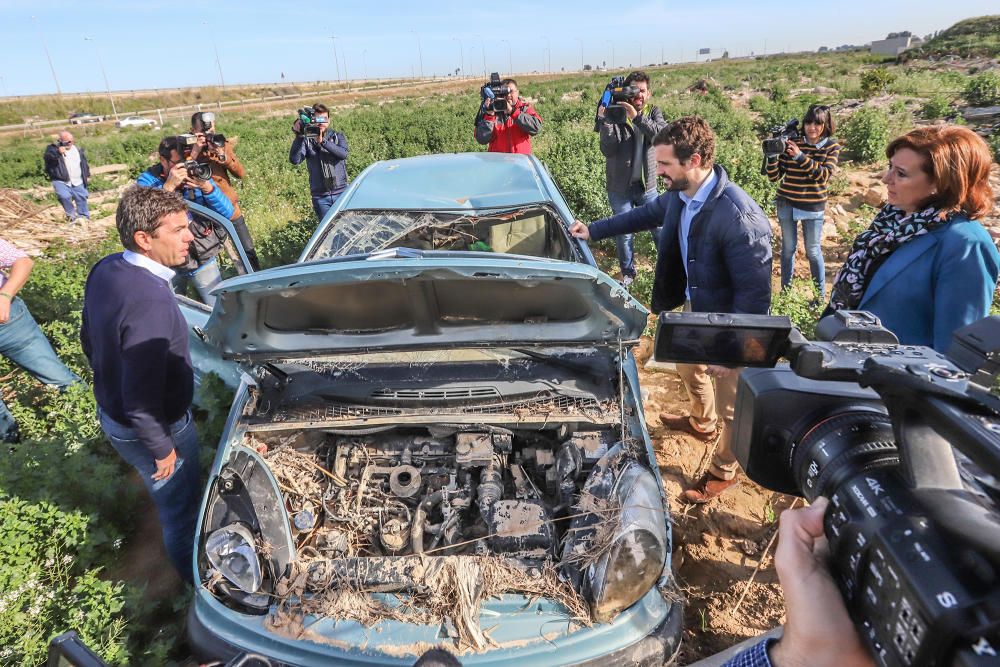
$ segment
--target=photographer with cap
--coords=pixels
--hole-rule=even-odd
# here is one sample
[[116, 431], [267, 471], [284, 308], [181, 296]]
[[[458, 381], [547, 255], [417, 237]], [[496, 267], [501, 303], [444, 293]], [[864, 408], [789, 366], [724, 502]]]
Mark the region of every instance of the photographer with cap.
[[79, 220], [89, 221], [88, 193], [87, 186], [90, 175], [90, 170], [84, 149], [76, 145], [73, 135], [67, 131], [61, 131], [56, 140], [46, 148], [43, 156], [45, 173], [51, 182], [57, 197], [64, 210], [68, 222]]
[[[542, 120], [538, 113], [524, 99], [520, 98], [518, 85], [514, 79], [509, 78], [497, 81], [493, 80], [482, 88], [482, 103], [476, 118], [474, 135], [477, 143], [488, 146], [488, 152], [532, 154], [531, 137], [537, 135], [541, 128]], [[501, 92], [491, 97], [487, 90], [494, 91], [494, 89]]]
[[211, 168], [212, 178], [224, 195], [230, 200], [234, 209], [231, 220], [253, 270], [259, 270], [260, 266], [251, 235], [239, 205], [239, 197], [231, 181], [230, 176], [243, 180], [246, 170], [235, 153], [235, 143], [216, 131], [216, 115], [212, 112], [197, 112], [191, 116], [191, 131], [198, 139], [199, 150], [196, 160], [202, 164], [206, 164]]
[[[659, 107], [646, 104], [652, 94], [649, 77], [644, 71], [633, 71], [624, 79], [624, 89], [635, 94], [630, 99], [614, 103], [625, 113], [608, 115], [606, 104], [598, 108], [598, 125], [596, 129], [600, 132], [600, 149], [606, 160], [606, 186], [609, 203], [614, 214], [624, 213], [637, 206], [642, 206], [656, 197], [656, 162], [652, 139], [667, 123]], [[634, 242], [632, 234], [622, 234], [615, 237], [618, 258], [622, 274], [622, 282], [627, 288], [636, 276], [634, 261]], [[657, 229], [650, 230], [655, 246], [657, 242]]]
[[[195, 137], [181, 135], [163, 138], [158, 147], [159, 163], [141, 173], [136, 182], [140, 186], [165, 190], [178, 193], [186, 200], [191, 201], [210, 209], [227, 219], [232, 219], [234, 206], [212, 178], [208, 169], [194, 161], [200, 153], [200, 147]], [[194, 238], [190, 243], [188, 255], [184, 263], [171, 269], [176, 270], [175, 288], [181, 292], [188, 281], [192, 281], [202, 301], [212, 307], [215, 300], [210, 293], [211, 289], [222, 280], [216, 256], [222, 251], [228, 232], [206, 219], [196, 218], [189, 215], [189, 228]], [[189, 170], [202, 171], [209, 173], [189, 173]]]
[[295, 137], [291, 145], [289, 160], [295, 166], [306, 160], [308, 169], [312, 204], [318, 220], [322, 221], [327, 212], [347, 186], [348, 182], [346, 164], [349, 153], [348, 142], [344, 134], [331, 130], [329, 126], [329, 110], [325, 105], [318, 103], [302, 109], [292, 127]]

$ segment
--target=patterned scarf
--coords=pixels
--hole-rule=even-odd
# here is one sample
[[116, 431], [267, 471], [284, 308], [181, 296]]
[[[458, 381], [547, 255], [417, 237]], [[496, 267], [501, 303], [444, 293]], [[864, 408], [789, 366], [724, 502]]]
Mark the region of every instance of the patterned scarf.
[[931, 207], [907, 216], [903, 210], [887, 204], [879, 212], [867, 230], [858, 235], [848, 257], [836, 278], [832, 289], [829, 310], [850, 310], [858, 308], [868, 283], [878, 266], [901, 245], [950, 221], [954, 214], [945, 214], [936, 208]]

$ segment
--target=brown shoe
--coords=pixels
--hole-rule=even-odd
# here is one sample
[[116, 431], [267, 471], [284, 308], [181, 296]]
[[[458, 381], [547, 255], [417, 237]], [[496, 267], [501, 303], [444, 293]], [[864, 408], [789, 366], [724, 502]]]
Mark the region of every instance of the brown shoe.
[[685, 415], [676, 415], [668, 413], [661, 413], [659, 417], [661, 424], [668, 429], [686, 433], [700, 440], [707, 442], [714, 440], [717, 434], [717, 430], [706, 432], [698, 430], [692, 425], [689, 416]]
[[693, 487], [683, 492], [681, 497], [685, 502], [693, 504], [702, 504], [707, 503], [720, 495], [726, 490], [737, 483], [738, 479], [735, 477], [729, 480], [724, 480], [717, 477], [709, 472], [706, 472]]

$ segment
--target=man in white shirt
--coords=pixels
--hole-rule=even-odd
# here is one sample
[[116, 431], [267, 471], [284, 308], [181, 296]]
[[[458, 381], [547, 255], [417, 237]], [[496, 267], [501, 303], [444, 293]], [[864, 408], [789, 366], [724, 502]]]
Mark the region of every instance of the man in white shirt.
[[88, 196], [87, 185], [91, 174], [84, 150], [76, 145], [73, 135], [69, 132], [63, 131], [58, 134], [58, 139], [47, 147], [44, 156], [45, 171], [51, 181], [57, 197], [63, 207], [68, 222], [79, 220], [89, 221]]

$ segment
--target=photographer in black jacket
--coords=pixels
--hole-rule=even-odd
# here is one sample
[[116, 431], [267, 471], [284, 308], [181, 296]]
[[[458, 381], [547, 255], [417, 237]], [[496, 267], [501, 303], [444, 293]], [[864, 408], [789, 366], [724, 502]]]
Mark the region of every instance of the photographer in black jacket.
[[303, 160], [307, 162], [312, 202], [318, 221], [322, 221], [325, 215], [348, 184], [346, 162], [349, 152], [346, 136], [329, 128], [329, 110], [324, 104], [316, 104], [300, 110], [299, 115], [292, 127], [295, 136], [291, 146], [289, 158], [292, 165], [299, 165]]
[[76, 146], [73, 135], [67, 131], [61, 131], [58, 136], [57, 140], [47, 147], [43, 156], [45, 172], [52, 184], [58, 199], [64, 210], [68, 222], [73, 222], [79, 219], [89, 221], [88, 193], [87, 186], [91, 172], [83, 148]]
[[[633, 71], [626, 78], [623, 86], [636, 88], [637, 93], [629, 100], [616, 103], [625, 110], [620, 123], [606, 112], [606, 106], [598, 109], [601, 153], [606, 157], [606, 180], [609, 203], [614, 214], [621, 214], [656, 198], [656, 162], [651, 139], [667, 124], [659, 107], [646, 104], [652, 94], [648, 75], [642, 71]], [[635, 277], [633, 234], [623, 234], [615, 238], [623, 285], [628, 286]], [[651, 231], [656, 246], [658, 228]]]

